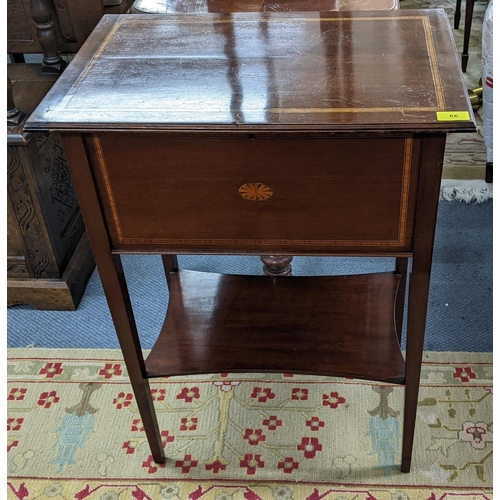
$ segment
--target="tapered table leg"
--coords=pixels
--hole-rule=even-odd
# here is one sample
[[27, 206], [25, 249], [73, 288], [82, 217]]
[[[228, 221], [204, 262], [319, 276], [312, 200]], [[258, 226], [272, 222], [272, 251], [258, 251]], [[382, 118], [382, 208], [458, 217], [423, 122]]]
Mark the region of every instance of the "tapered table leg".
[[474, 0], [466, 0], [465, 24], [464, 27], [464, 38], [462, 55], [462, 59], [461, 63], [463, 72], [466, 72], [468, 63], [469, 55], [468, 51], [469, 49], [469, 45], [470, 37], [472, 22], [474, 6]]
[[93, 183], [90, 169], [87, 163], [86, 154], [81, 138], [77, 135], [67, 135], [63, 139], [69, 162], [73, 167], [73, 178], [93, 252], [122, 352], [153, 458], [156, 463], [165, 463], [165, 456], [146, 372], [144, 360], [120, 257], [111, 253], [111, 249], [102, 215], [99, 209], [99, 203], [96, 191], [89, 188]]
[[[119, 255], [113, 255], [112, 259], [115, 267], [116, 277], [112, 275], [113, 271], [102, 273], [100, 268], [98, 267], [104, 289], [110, 306], [110, 310], [122, 350], [144, 429], [150, 446], [153, 458], [156, 463], [166, 462], [156, 415], [152, 399], [149, 382], [145, 376], [146, 372], [138, 335], [120, 257]], [[115, 305], [111, 307], [109, 295], [113, 293]], [[117, 277], [118, 283], [114, 282]]]
[[443, 159], [446, 137], [443, 133], [425, 137], [422, 149], [422, 164], [417, 203], [422, 208], [417, 214], [415, 222], [412, 269], [409, 282], [405, 381], [405, 398], [401, 471], [406, 472], [410, 471], [418, 398], [423, 350], [433, 249], [441, 179]]
[[456, 0], [456, 3], [454, 17], [454, 29], [458, 29], [460, 24], [461, 12], [461, 0]]

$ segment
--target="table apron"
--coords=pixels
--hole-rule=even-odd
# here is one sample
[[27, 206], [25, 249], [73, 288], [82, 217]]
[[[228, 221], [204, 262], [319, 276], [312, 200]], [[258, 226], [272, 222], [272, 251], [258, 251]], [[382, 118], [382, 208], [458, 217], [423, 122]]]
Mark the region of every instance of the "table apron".
[[155, 252], [257, 253], [324, 254], [349, 253], [406, 253], [411, 252], [421, 141], [410, 134], [390, 135], [383, 134], [312, 139], [299, 137], [289, 138], [248, 134], [213, 136], [191, 134], [184, 136], [109, 133], [86, 136], [86, 145], [113, 249], [122, 252]]

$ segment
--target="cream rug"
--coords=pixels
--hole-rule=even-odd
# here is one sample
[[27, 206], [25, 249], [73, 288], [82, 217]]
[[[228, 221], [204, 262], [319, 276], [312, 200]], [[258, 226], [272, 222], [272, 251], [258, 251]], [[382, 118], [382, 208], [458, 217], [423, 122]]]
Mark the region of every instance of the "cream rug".
[[475, 353], [425, 353], [411, 474], [399, 473], [403, 389], [399, 387], [351, 380], [284, 374], [221, 374], [153, 380], [151, 385], [168, 461], [161, 467], [152, 461], [120, 351], [109, 350], [12, 349], [8, 350], [8, 499], [144, 500], [149, 499], [272, 499], [401, 500], [414, 499], [437, 500], [453, 497], [484, 499], [492, 495], [492, 354]]

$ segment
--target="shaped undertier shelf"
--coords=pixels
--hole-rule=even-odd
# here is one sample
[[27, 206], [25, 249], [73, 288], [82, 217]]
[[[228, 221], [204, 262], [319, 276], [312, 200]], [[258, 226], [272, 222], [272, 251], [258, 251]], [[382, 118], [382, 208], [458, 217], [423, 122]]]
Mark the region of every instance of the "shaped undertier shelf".
[[345, 377], [404, 384], [405, 363], [399, 346], [395, 323], [395, 299], [400, 279], [399, 275], [392, 273], [319, 277], [277, 277], [228, 275], [180, 270], [170, 274], [170, 300], [165, 321], [158, 339], [146, 361], [147, 376], [151, 378], [172, 375], [229, 372], [273, 372], [310, 374]]

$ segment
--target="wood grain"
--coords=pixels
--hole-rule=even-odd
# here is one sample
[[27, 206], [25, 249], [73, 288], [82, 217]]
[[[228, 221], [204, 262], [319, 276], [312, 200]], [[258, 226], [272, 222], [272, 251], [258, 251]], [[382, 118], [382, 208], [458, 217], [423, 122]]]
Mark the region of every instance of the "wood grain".
[[[333, 248], [411, 250], [411, 244], [417, 169], [412, 172], [411, 164], [418, 162], [420, 141], [404, 136], [361, 138], [357, 136], [311, 140], [297, 135], [284, 138], [267, 135], [209, 137], [205, 134], [164, 138], [160, 136], [107, 134], [88, 140], [88, 150], [92, 151], [98, 168], [96, 173], [115, 249], [126, 249], [168, 246], [211, 250], [217, 248], [254, 250], [268, 246], [274, 253], [319, 249], [329, 253]], [[273, 189], [273, 195], [264, 201], [252, 204], [238, 195], [242, 182], [260, 179]], [[320, 215], [311, 220], [310, 213]], [[205, 159], [200, 161], [200, 150]]]
[[149, 377], [214, 372], [268, 372], [336, 375], [398, 383], [404, 382], [404, 362], [400, 351], [394, 323], [394, 300], [400, 277], [391, 273], [352, 276], [275, 278], [264, 276], [237, 276], [181, 271], [170, 275], [170, 300], [166, 320], [159, 337], [146, 361], [146, 369]]
[[[80, 53], [48, 96], [46, 101], [28, 121], [30, 128], [45, 127], [79, 130], [91, 129], [170, 130], [195, 126], [199, 129], [249, 130], [269, 125], [278, 130], [303, 129], [336, 131], [382, 129], [415, 131], [436, 130], [474, 130], [474, 119], [451, 37], [447, 16], [442, 10], [375, 11], [279, 13], [252, 13], [189, 15], [126, 15], [103, 19], [89, 39], [94, 53]], [[470, 116], [462, 121], [439, 121], [437, 111], [468, 111]]]

